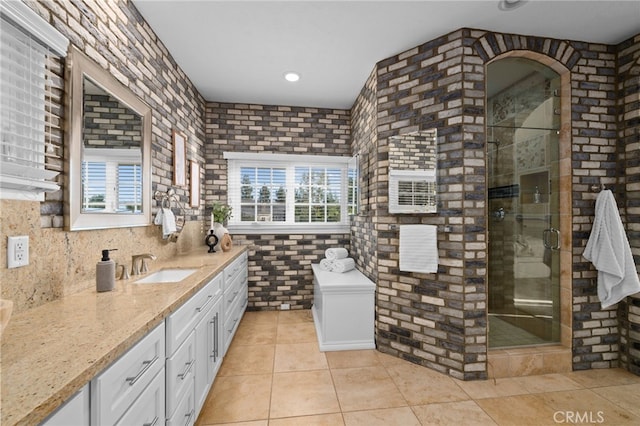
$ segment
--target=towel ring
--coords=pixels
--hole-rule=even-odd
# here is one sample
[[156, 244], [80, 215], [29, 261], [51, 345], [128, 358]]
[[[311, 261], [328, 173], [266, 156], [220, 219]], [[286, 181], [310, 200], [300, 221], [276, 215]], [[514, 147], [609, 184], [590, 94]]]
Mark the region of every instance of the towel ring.
[[601, 183], [599, 184], [595, 184], [591, 185], [591, 191], [596, 193], [606, 189], [605, 185]]

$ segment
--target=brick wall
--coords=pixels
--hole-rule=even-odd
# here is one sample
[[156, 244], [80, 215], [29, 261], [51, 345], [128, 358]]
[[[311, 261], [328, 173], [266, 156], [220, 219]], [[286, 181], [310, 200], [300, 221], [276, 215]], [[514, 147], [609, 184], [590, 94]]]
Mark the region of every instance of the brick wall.
[[[349, 111], [312, 108], [219, 103], [207, 103], [205, 117], [206, 143], [204, 150], [206, 160], [205, 171], [205, 193], [206, 207], [210, 213], [213, 201], [227, 202], [227, 166], [222, 152], [265, 152], [346, 156], [350, 155], [351, 124]], [[249, 259], [249, 310], [270, 310], [279, 308], [281, 303], [289, 303], [292, 309], [310, 308], [313, 298], [313, 289], [311, 264], [319, 262], [324, 256], [324, 251], [330, 247], [338, 246], [350, 249], [350, 239], [348, 234], [305, 234], [233, 235], [234, 241], [240, 244], [250, 244]]]
[[351, 226], [351, 255], [356, 261], [358, 267], [371, 281], [376, 282], [378, 274], [377, 243], [377, 236], [375, 230], [375, 218], [377, 174], [376, 115], [376, 73], [372, 72], [364, 85], [351, 110], [352, 132], [351, 150], [354, 155], [358, 155], [359, 169], [359, 214], [352, 217]]
[[[48, 2], [25, 2], [63, 34], [76, 46], [152, 107], [153, 115], [152, 142], [153, 190], [166, 190], [172, 186], [173, 176], [172, 129], [178, 130], [187, 136], [187, 158], [204, 163], [204, 100], [185, 74], [177, 65], [168, 51], [131, 2], [122, 0], [105, 2], [56, 0]], [[47, 194], [45, 202], [41, 204], [41, 227], [62, 227], [64, 176], [60, 176], [61, 190], [55, 193]], [[63, 67], [59, 67], [57, 73], [61, 79], [55, 83], [59, 88], [54, 109], [58, 116], [53, 141], [60, 156], [64, 158], [63, 136], [64, 108]], [[175, 188], [177, 194], [185, 204], [188, 200], [188, 186]], [[188, 220], [202, 219], [201, 209], [187, 211]]]
[[[378, 343], [380, 350], [430, 367], [459, 378], [470, 379], [486, 377], [486, 216], [484, 99], [485, 63], [504, 53], [524, 50], [539, 53], [570, 71], [571, 99], [571, 153], [573, 214], [572, 228], [573, 276], [572, 310], [574, 369], [617, 366], [618, 352], [617, 314], [615, 309], [601, 311], [596, 295], [595, 270], [581, 256], [590, 231], [596, 194], [590, 191], [590, 184], [601, 183], [616, 188], [616, 49], [610, 46], [462, 29], [377, 63], [378, 172], [381, 177], [387, 174], [388, 136], [431, 128], [438, 128], [438, 191], [440, 197], [437, 215], [420, 216], [389, 216], [386, 212], [386, 197], [381, 195], [377, 200], [378, 272]], [[452, 232], [439, 234], [440, 264], [438, 274], [428, 275], [401, 273], [397, 267], [397, 233], [390, 224], [423, 223], [450, 226]]]
[[[637, 268], [640, 272], [640, 35], [618, 45], [618, 73], [619, 125], [620, 176], [624, 176], [625, 214], [623, 220], [627, 228], [627, 232]], [[623, 367], [640, 376], [640, 298], [634, 297], [628, 297], [625, 302], [619, 304], [618, 314], [620, 321], [620, 360]]]
[[133, 147], [140, 148], [142, 141], [142, 121], [136, 113], [111, 96], [99, 95], [84, 95], [84, 125], [83, 138], [85, 146], [100, 148], [126, 148]]

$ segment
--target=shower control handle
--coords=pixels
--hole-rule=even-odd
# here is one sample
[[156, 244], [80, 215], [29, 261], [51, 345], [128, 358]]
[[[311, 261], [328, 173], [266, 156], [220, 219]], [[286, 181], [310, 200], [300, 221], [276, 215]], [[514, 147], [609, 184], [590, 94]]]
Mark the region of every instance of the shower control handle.
[[[560, 250], [560, 230], [553, 228], [548, 228], [543, 231], [543, 243], [545, 248], [553, 250]], [[552, 243], [552, 235], [555, 235], [555, 242]]]

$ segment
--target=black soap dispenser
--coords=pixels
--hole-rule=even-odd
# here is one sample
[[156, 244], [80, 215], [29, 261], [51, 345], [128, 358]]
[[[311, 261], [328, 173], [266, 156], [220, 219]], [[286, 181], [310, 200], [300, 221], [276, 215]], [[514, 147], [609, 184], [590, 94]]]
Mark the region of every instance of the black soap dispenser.
[[109, 252], [117, 250], [118, 249], [106, 249], [102, 251], [102, 259], [96, 264], [96, 288], [97, 292], [103, 292], [112, 291], [115, 286], [115, 262], [109, 258]]

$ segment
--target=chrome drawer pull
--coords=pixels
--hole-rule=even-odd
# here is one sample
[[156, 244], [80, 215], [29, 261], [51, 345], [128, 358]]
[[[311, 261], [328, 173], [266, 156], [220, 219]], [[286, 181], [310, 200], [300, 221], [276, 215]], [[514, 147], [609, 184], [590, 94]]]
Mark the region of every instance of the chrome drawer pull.
[[143, 368], [138, 372], [136, 376], [132, 377], [127, 377], [126, 380], [130, 384], [128, 385], [133, 386], [158, 359], [158, 358], [157, 354], [152, 360], [146, 360], [142, 362]]
[[194, 359], [184, 365], [186, 365], [185, 371], [179, 374], [178, 373], [178, 377], [182, 380], [187, 376], [191, 369], [195, 361], [195, 359]]
[[239, 292], [240, 291], [236, 291], [235, 293], [234, 291], [232, 298], [228, 300], [228, 303], [231, 303], [235, 298]]
[[202, 312], [207, 305], [213, 300], [213, 296], [209, 294], [208, 299], [202, 307], [195, 308], [197, 312]]
[[143, 426], [156, 426], [159, 420], [159, 418], [160, 417], [156, 416], [151, 423], [144, 423]]
[[185, 417], [187, 417], [187, 421], [185, 422], [185, 426], [190, 424], [191, 422], [191, 420], [194, 415], [194, 410], [192, 409], [189, 414], [185, 414]]

